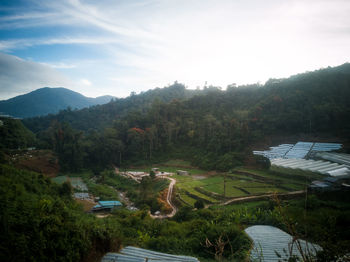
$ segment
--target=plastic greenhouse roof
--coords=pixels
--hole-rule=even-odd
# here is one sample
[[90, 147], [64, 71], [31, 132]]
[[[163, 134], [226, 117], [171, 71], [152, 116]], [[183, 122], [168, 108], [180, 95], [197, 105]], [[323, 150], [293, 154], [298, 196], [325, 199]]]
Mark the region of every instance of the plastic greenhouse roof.
[[[293, 246], [292, 241], [293, 239], [291, 235], [275, 227], [262, 225], [257, 225], [246, 228], [245, 231], [249, 237], [253, 240], [253, 248], [251, 251], [251, 260], [264, 262], [285, 261], [282, 259], [288, 259], [290, 255], [288, 250], [291, 250], [291, 254], [301, 257], [301, 255], [294, 242]], [[309, 243], [303, 240], [299, 240], [303, 251], [315, 255], [317, 251], [323, 250], [320, 246], [315, 244]], [[280, 259], [276, 253], [276, 251], [281, 256]]]
[[281, 158], [300, 158], [298, 159], [305, 158], [309, 152], [314, 151], [318, 151], [323, 152], [337, 150], [341, 148], [342, 144], [333, 143], [329, 143], [297, 142], [295, 145], [291, 144], [283, 144], [276, 146], [270, 147], [270, 150], [260, 151], [252, 151], [256, 155], [262, 155], [270, 159]]
[[118, 253], [108, 253], [102, 258], [101, 262], [158, 262], [167, 262], [165, 261], [174, 262], [199, 262], [198, 258], [188, 256], [172, 255], [173, 254], [162, 253], [144, 249], [129, 246], [124, 248]]

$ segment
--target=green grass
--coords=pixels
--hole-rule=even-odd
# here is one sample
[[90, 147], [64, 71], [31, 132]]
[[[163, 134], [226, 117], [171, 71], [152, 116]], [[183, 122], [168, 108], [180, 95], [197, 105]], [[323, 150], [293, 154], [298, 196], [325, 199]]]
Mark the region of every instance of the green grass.
[[83, 172], [71, 173], [64, 173], [64, 175], [58, 176], [52, 179], [55, 182], [61, 184], [69, 180], [73, 186], [81, 184], [82, 182], [85, 183], [88, 188], [89, 193], [93, 194], [96, 197], [100, 197], [101, 200], [119, 200], [118, 192], [111, 188], [107, 185], [99, 184], [97, 184], [91, 181], [90, 178], [92, 176], [92, 172], [88, 171], [81, 171]]
[[196, 200], [192, 198], [185, 194], [180, 194], [181, 199], [186, 203], [192, 206], [194, 206], [194, 204], [196, 201]]
[[212, 210], [219, 209], [224, 209], [228, 211], [235, 211], [243, 208], [247, 208], [248, 210], [255, 209], [262, 206], [268, 205], [269, 201], [263, 200], [257, 200], [259, 201], [247, 202], [243, 203], [241, 202], [224, 206], [216, 205], [211, 206], [210, 209], [214, 209]]
[[[226, 185], [226, 197], [231, 197], [246, 196], [247, 194], [242, 191], [231, 186]], [[205, 190], [217, 193], [218, 194], [223, 195], [224, 193], [224, 189], [223, 184], [214, 184], [210, 185], [206, 185], [204, 188]]]
[[[278, 170], [274, 168], [270, 170], [254, 170], [254, 169], [239, 167], [241, 168], [234, 169], [237, 171], [250, 173], [255, 175], [260, 178], [251, 178], [253, 179], [264, 180], [278, 188], [278, 187], [282, 187], [282, 192], [288, 188], [291, 190], [301, 190], [305, 189], [305, 186], [309, 185], [311, 181], [324, 178], [324, 176], [314, 173], [310, 172], [306, 172], [299, 170], [290, 170], [293, 172], [286, 173], [282, 173], [278, 172]], [[236, 178], [242, 177], [242, 174], [233, 174], [232, 176]]]
[[[292, 191], [303, 190], [312, 180], [319, 179], [320, 175], [309, 172], [305, 172], [298, 170], [287, 173], [279, 172], [275, 170], [259, 170], [242, 167], [237, 168], [236, 171], [245, 172], [249, 174], [240, 174], [233, 172], [232, 174], [220, 174], [209, 176], [206, 171], [190, 167], [190, 162], [176, 159], [146, 167], [129, 169], [136, 171], [142, 171], [149, 172], [152, 167], [157, 167], [161, 171], [174, 173], [178, 170], [186, 170], [191, 174], [187, 176], [174, 174], [172, 177], [177, 180], [176, 187], [180, 195], [183, 200], [192, 205], [195, 203], [197, 197], [215, 203], [221, 202], [218, 199], [224, 195], [224, 176], [226, 175], [226, 197], [239, 197], [272, 193], [276, 192], [281, 193]], [[192, 175], [203, 175], [203, 178], [197, 178]], [[192, 197], [186, 194], [187, 192], [195, 196]], [[199, 193], [198, 188], [202, 189]], [[212, 194], [218, 195], [218, 198]]]
[[159, 164], [157, 165], [147, 166], [128, 168], [126, 168], [126, 171], [132, 171], [149, 172], [153, 168], [159, 168], [159, 171], [174, 173], [176, 173], [177, 170], [182, 170], [187, 171], [192, 175], [200, 174], [204, 174], [208, 172], [207, 171], [195, 168], [183, 167], [167, 166], [161, 165], [163, 164]]
[[273, 166], [268, 170], [258, 170], [247, 168], [241, 167], [236, 169], [237, 171], [241, 171], [250, 173], [262, 176], [263, 177], [274, 179], [281, 180], [285, 182], [291, 182], [303, 184], [309, 184], [309, 180], [310, 181], [324, 178], [324, 175], [319, 174], [300, 170], [296, 170], [283, 168], [273, 167]]
[[59, 184], [63, 184], [65, 182], [69, 181], [73, 187], [73, 188], [78, 189], [85, 188], [82, 190], [85, 190], [86, 185], [81, 177], [75, 177], [63, 176], [59, 176], [52, 179], [53, 181]]
[[[310, 183], [309, 181], [321, 177], [317, 174], [306, 172], [296, 172], [292, 174], [277, 173], [276, 171], [262, 170], [258, 170], [241, 167], [235, 170], [248, 173], [247, 175], [234, 173], [226, 175], [226, 197], [241, 197], [251, 195], [256, 195], [272, 193], [283, 193], [291, 191], [303, 190]], [[213, 193], [223, 196], [224, 194], [224, 174], [218, 174], [220, 175], [211, 176], [201, 179], [196, 179], [191, 176], [182, 176], [176, 175], [172, 176], [178, 181], [176, 185], [179, 189], [184, 190], [199, 197], [206, 199], [211, 198], [210, 196], [204, 197], [202, 193], [199, 192], [194, 188], [199, 187], [208, 192], [208, 194]], [[211, 200], [214, 203], [219, 201], [217, 200]]]
[[52, 178], [53, 183], [54, 182], [60, 184], [62, 184], [68, 180], [68, 177], [66, 176], [58, 176], [54, 178]]
[[163, 165], [169, 165], [176, 166], [180, 167], [178, 166], [183, 166], [190, 167], [191, 165], [192, 164], [188, 161], [177, 159], [173, 159], [175, 160], [170, 160], [166, 162], [163, 163]]
[[92, 183], [93, 182], [89, 182], [87, 185], [89, 189], [89, 192], [93, 194], [94, 196], [99, 197], [100, 197], [100, 200], [119, 200], [119, 196], [116, 190], [105, 185]]

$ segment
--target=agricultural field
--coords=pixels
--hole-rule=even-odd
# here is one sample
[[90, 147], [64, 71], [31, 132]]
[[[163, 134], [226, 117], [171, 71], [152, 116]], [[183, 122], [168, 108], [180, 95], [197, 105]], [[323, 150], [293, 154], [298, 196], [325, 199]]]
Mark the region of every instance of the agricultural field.
[[[152, 168], [157, 167], [160, 171], [173, 173], [172, 178], [176, 179], [175, 191], [178, 200], [185, 205], [194, 206], [195, 202], [199, 200], [203, 201], [208, 206], [217, 205], [231, 199], [254, 196], [259, 196], [274, 193], [285, 193], [295, 191], [304, 190], [310, 181], [321, 178], [321, 175], [303, 171], [281, 172], [275, 169], [265, 170], [242, 167], [237, 168], [230, 173], [224, 173], [210, 172], [193, 167], [191, 167], [189, 162], [180, 160], [173, 160], [163, 163], [159, 163], [154, 165], [129, 168], [126, 170], [149, 172]], [[117, 177], [105, 175], [103, 184], [97, 184], [89, 179], [92, 175], [90, 172], [82, 172], [78, 174], [66, 174], [66, 176], [60, 176], [53, 179], [57, 182], [62, 183], [69, 178], [73, 186], [82, 179], [86, 184], [90, 192], [102, 199], [119, 199], [116, 191], [106, 185], [129, 192], [135, 192], [135, 185], [124, 182]], [[176, 170], [181, 170], [188, 171], [190, 175], [177, 175]], [[168, 184], [168, 179], [164, 181]]]
[[107, 185], [96, 183], [90, 179], [93, 175], [91, 171], [81, 171], [83, 172], [71, 173], [66, 173], [56, 177], [52, 179], [55, 183], [61, 184], [69, 180], [71, 184], [76, 192], [82, 192], [80, 191], [88, 192], [96, 197], [100, 197], [100, 200], [119, 200], [119, 195], [117, 191], [111, 187]]
[[[178, 199], [184, 204], [192, 206], [197, 200], [201, 200], [208, 205], [213, 205], [218, 204], [228, 199], [239, 198], [247, 196], [256, 196], [274, 193], [285, 193], [295, 191], [304, 190], [311, 181], [317, 179], [322, 179], [321, 175], [313, 173], [300, 171], [294, 172], [279, 172], [279, 170], [259, 170], [240, 167], [236, 169], [231, 173], [222, 173], [208, 172], [190, 167], [185, 167], [190, 163], [186, 163], [181, 166], [182, 170], [189, 171], [190, 175], [180, 175], [174, 174], [172, 177], [176, 179], [176, 191]], [[161, 171], [174, 172], [180, 168], [175, 166], [179, 161], [168, 161], [174, 166], [170, 167], [166, 165], [157, 165]]]
[[160, 170], [161, 171], [165, 172], [176, 173], [177, 170], [183, 170], [188, 171], [191, 175], [202, 174], [208, 172], [191, 166], [190, 162], [181, 160], [171, 160], [166, 162], [162, 163], [144, 166], [138, 167], [131, 167], [126, 169], [126, 170], [131, 171], [136, 171], [149, 172], [153, 168], [159, 168]]
[[69, 181], [74, 189], [78, 191], [88, 191], [88, 189], [86, 185], [82, 179], [83, 178], [78, 177], [60, 176], [59, 176], [52, 179], [53, 181], [59, 184], [63, 184], [64, 182]]

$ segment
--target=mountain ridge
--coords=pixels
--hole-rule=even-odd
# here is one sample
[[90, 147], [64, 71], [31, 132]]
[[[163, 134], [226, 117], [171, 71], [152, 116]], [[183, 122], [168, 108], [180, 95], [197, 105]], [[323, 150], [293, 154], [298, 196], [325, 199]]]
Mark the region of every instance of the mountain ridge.
[[79, 109], [100, 104], [105, 104], [111, 101], [115, 97], [106, 95], [94, 98], [87, 97], [79, 93], [63, 87], [42, 87], [26, 94], [21, 95], [5, 100], [0, 100], [0, 112], [14, 117], [24, 118], [48, 115], [57, 113], [61, 110], [68, 108]]

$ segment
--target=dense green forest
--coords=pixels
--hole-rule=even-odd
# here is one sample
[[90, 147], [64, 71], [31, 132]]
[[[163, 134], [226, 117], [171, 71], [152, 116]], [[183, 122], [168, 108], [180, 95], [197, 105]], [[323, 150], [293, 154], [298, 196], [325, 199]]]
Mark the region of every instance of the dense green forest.
[[203, 168], [226, 171], [243, 162], [247, 155], [249, 146], [269, 136], [278, 135], [290, 135], [303, 133], [314, 135], [325, 133], [340, 138], [347, 139], [350, 131], [350, 74], [350, 63], [338, 67], [323, 69], [294, 76], [287, 79], [271, 79], [264, 85], [235, 86], [230, 84], [225, 91], [218, 87], [206, 87], [202, 90], [187, 90], [184, 85], [176, 83], [166, 88], [153, 90], [123, 99], [118, 99], [107, 104], [80, 110], [65, 110], [56, 115], [23, 120], [24, 124], [40, 138], [39, 147], [54, 149], [60, 157], [63, 169], [77, 170], [82, 167], [103, 167], [110, 164], [118, 165], [129, 164], [136, 161], [153, 162], [176, 153], [191, 159], [192, 163]]
[[20, 120], [8, 118], [0, 118], [1, 123], [0, 128], [0, 148], [14, 149], [21, 148], [26, 148], [34, 145], [36, 141], [35, 140], [35, 135], [24, 126]]

